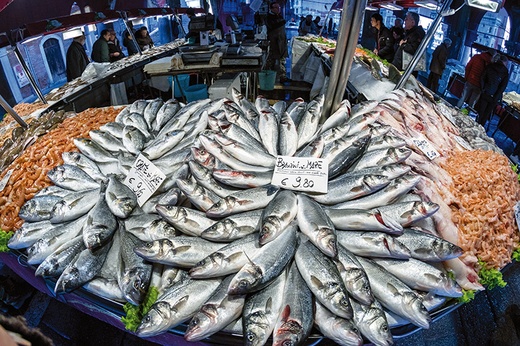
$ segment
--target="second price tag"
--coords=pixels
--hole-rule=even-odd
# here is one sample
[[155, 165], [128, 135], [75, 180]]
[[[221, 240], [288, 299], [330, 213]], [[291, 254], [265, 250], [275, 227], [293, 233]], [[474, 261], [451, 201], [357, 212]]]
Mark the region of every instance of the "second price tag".
[[299, 157], [277, 156], [276, 163], [271, 183], [282, 188], [299, 191], [326, 193], [328, 189], [328, 160], [309, 157]]

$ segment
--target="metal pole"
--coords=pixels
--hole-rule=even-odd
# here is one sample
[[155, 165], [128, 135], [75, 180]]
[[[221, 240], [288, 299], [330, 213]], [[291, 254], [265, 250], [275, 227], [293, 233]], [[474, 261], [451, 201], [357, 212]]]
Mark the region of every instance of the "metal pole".
[[328, 116], [332, 113], [334, 97], [339, 82], [340, 72], [344, 61], [345, 53], [348, 39], [351, 27], [350, 24], [352, 21], [354, 14], [354, 9], [356, 4], [356, 0], [345, 0], [344, 3], [341, 15], [341, 19], [338, 36], [334, 57], [330, 73], [330, 77], [325, 98], [322, 114], [320, 122], [323, 123]]
[[354, 55], [357, 44], [365, 9], [367, 5], [367, 0], [358, 0], [356, 3], [354, 14], [344, 55], [342, 67], [341, 68], [339, 81], [336, 89], [331, 111], [335, 111], [343, 100], [351, 69]]
[[24, 121], [8, 103], [3, 97], [4, 96], [0, 95], [0, 106], [2, 106], [25, 130], [26, 128], [27, 130], [28, 126]]
[[121, 11], [119, 12], [123, 20], [124, 26], [125, 24], [126, 29], [129, 33], [132, 38], [138, 51], [139, 55], [142, 55], [142, 52], [139, 45], [136, 40], [133, 30], [131, 30], [129, 25], [128, 24], [128, 17], [126, 12], [125, 11]]
[[38, 97], [43, 104], [48, 104], [37, 84], [23, 57], [16, 44], [15, 42], [12, 46], [15, 54], [24, 71], [29, 79], [29, 81], [31, 85], [35, 91]]
[[401, 88], [405, 85], [414, 69], [422, 56], [426, 50], [427, 47], [442, 21], [443, 15], [446, 11], [451, 6], [452, 0], [446, 0], [443, 4], [435, 19], [429, 29], [424, 38], [421, 42], [418, 48], [408, 66], [405, 70], [401, 78], [394, 88], [394, 90]]

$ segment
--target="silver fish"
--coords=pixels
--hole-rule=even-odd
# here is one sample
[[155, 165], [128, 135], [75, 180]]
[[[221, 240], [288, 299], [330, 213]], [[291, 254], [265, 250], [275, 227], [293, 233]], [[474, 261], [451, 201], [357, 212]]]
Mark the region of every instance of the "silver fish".
[[158, 111], [156, 115], [155, 122], [153, 128], [156, 132], [160, 131], [167, 122], [175, 116], [177, 112], [182, 108], [178, 101], [173, 99], [164, 103]]
[[380, 212], [397, 221], [404, 227], [410, 226], [413, 223], [428, 217], [432, 215], [439, 209], [439, 205], [432, 202], [420, 201], [413, 201], [411, 202], [404, 202], [391, 204], [386, 206], [382, 206], [377, 208]]
[[164, 104], [164, 101], [160, 98], [159, 98], [149, 101], [146, 107], [143, 112], [144, 118], [149, 129], [153, 129], [152, 125], [155, 121], [159, 110], [161, 109]]
[[376, 107], [378, 106], [379, 102], [374, 100], [369, 100], [357, 104], [352, 107], [351, 111], [350, 118], [354, 118], [358, 116], [371, 111]]
[[330, 205], [339, 203], [365, 196], [380, 190], [390, 183], [390, 179], [383, 175], [360, 175], [344, 174], [328, 182], [328, 192], [324, 194], [310, 195], [314, 200], [322, 204]]
[[147, 141], [146, 136], [140, 129], [131, 125], [125, 125], [123, 132], [123, 139], [122, 137], [123, 144], [128, 152], [137, 155], [145, 146]]
[[322, 252], [331, 257], [335, 257], [337, 253], [336, 240], [336, 233], [335, 228], [332, 222], [319, 204], [310, 198], [302, 194], [298, 194], [297, 197], [298, 208], [297, 219], [299, 227], [302, 233], [309, 237], [310, 241], [316, 245]]
[[275, 115], [273, 111], [265, 111], [265, 110], [260, 113], [259, 123], [258, 126], [261, 139], [262, 143], [270, 154], [276, 156], [278, 148], [278, 139], [279, 127], [278, 120]]
[[244, 145], [240, 142], [231, 139], [221, 134], [217, 133], [215, 135], [215, 139], [222, 147], [226, 152], [241, 161], [251, 165], [258, 165], [270, 168], [274, 167], [275, 161], [275, 157], [268, 153], [262, 150], [260, 151], [255, 150], [253, 146]]
[[101, 297], [107, 299], [118, 302], [125, 303], [127, 302], [122, 292], [116, 279], [110, 279], [98, 276], [96, 276], [91, 280], [84, 284], [83, 287], [86, 291]]
[[118, 159], [113, 155], [109, 152], [100, 146], [89, 139], [83, 138], [74, 138], [73, 141], [75, 145], [81, 152], [83, 154], [92, 160], [99, 163], [100, 162], [111, 163], [109, 162], [117, 163]]
[[364, 154], [356, 164], [349, 168], [349, 172], [350, 171], [358, 170], [370, 167], [379, 167], [394, 164], [402, 163], [411, 155], [412, 151], [407, 148], [390, 148], [388, 149], [382, 149], [371, 151]]
[[362, 209], [367, 210], [392, 203], [398, 199], [403, 195], [407, 193], [417, 185], [421, 179], [421, 176], [414, 174], [407, 174], [398, 178], [397, 178], [386, 187], [372, 194], [358, 199], [337, 204], [330, 207], [336, 209]]
[[66, 152], [61, 155], [65, 164], [74, 165], [80, 168], [92, 178], [98, 182], [106, 182], [107, 178], [100, 170], [97, 164], [86, 156], [81, 153], [75, 152]]
[[362, 156], [365, 151], [370, 139], [370, 135], [366, 135], [359, 138], [354, 141], [350, 146], [345, 149], [341, 151], [334, 157], [332, 161], [329, 161], [329, 178], [333, 178], [342, 174], [351, 168], [352, 165]]
[[56, 277], [61, 275], [69, 263], [73, 262], [77, 255], [86, 248], [81, 234], [62, 245], [46, 258], [44, 260], [38, 267], [35, 272], [35, 276], [50, 277]]
[[402, 176], [411, 171], [411, 167], [405, 164], [394, 164], [381, 167], [371, 167], [359, 170], [352, 172], [352, 174], [360, 175], [371, 174], [380, 174], [385, 176], [392, 180]]
[[120, 224], [119, 231], [121, 248], [120, 255], [120, 260], [121, 266], [117, 277], [119, 285], [124, 296], [127, 301], [135, 305], [139, 305], [144, 298], [148, 289], [152, 272], [152, 266], [149, 262], [145, 261], [134, 252], [134, 249], [144, 243], [130, 233], [125, 231], [123, 226]]
[[[180, 163], [171, 167], [172, 172], [166, 171], [166, 178], [163, 182], [159, 187], [156, 193], [164, 193], [168, 191], [176, 185], [177, 179], [184, 179], [188, 176], [189, 172], [189, 168], [187, 164]], [[166, 170], [161, 169], [164, 173]]]
[[352, 317], [352, 311], [345, 286], [336, 266], [332, 260], [325, 255], [307, 239], [302, 239], [295, 254], [295, 260], [298, 270], [317, 300], [325, 306], [336, 315], [348, 319]]
[[120, 218], [124, 218], [128, 217], [137, 205], [137, 198], [131, 189], [124, 184], [117, 178], [111, 174], [105, 193], [105, 197], [108, 207], [112, 213], [116, 216]]
[[218, 277], [238, 272], [248, 262], [249, 258], [254, 257], [260, 248], [257, 234], [251, 234], [243, 238], [238, 239], [228, 244], [207, 256], [192, 267], [189, 272], [190, 277], [195, 278], [199, 278]]
[[7, 246], [11, 249], [21, 249], [29, 247], [37, 241], [45, 234], [57, 227], [47, 220], [36, 222], [24, 222], [22, 225], [13, 235], [8, 241]]
[[116, 218], [109, 209], [105, 198], [104, 193], [100, 193], [97, 202], [87, 215], [87, 219], [83, 231], [83, 237], [85, 244], [89, 250], [93, 250], [102, 246], [107, 242], [108, 242], [116, 230], [118, 224]]
[[140, 99], [135, 101], [128, 107], [128, 112], [126, 113], [131, 113], [135, 112], [136, 113], [143, 114], [144, 111], [148, 103], [147, 101], [143, 99]]
[[54, 196], [63, 197], [73, 192], [72, 190], [65, 189], [57, 186], [55, 185], [50, 185], [38, 191], [34, 196], [34, 197], [47, 196]]
[[317, 158], [322, 157], [322, 154], [324, 149], [325, 143], [322, 137], [320, 136], [315, 139], [315, 140], [310, 142], [296, 153], [295, 156], [300, 157], [313, 157]]
[[364, 268], [366, 273], [369, 278], [372, 290], [375, 296], [383, 306], [403, 317], [407, 318], [411, 322], [416, 325], [423, 328], [428, 329], [431, 319], [426, 309], [422, 303], [422, 299], [415, 294], [410, 288], [382, 267], [372, 261], [359, 256], [358, 259]]
[[315, 323], [323, 334], [325, 336], [340, 345], [349, 346], [359, 346], [363, 345], [363, 340], [357, 327], [351, 319], [345, 319], [337, 316], [332, 313], [317, 300], [315, 302]]
[[45, 196], [34, 197], [25, 202], [20, 209], [18, 216], [22, 219], [29, 222], [35, 222], [47, 220], [50, 220], [52, 216], [52, 211], [54, 207], [57, 203], [61, 201], [61, 198], [57, 196], [50, 196]]
[[153, 160], [161, 157], [172, 149], [176, 147], [185, 136], [186, 132], [182, 130], [177, 130], [168, 132], [161, 136], [147, 143], [145, 147], [142, 152], [149, 160]]
[[337, 231], [337, 241], [346, 248], [346, 249], [359, 256], [372, 257], [387, 257], [392, 258], [407, 259], [411, 257], [410, 250], [403, 245], [399, 240], [385, 233], [379, 232], [347, 231]]
[[260, 135], [256, 128], [242, 112], [235, 109], [228, 104], [224, 103], [224, 107], [226, 119], [230, 122], [239, 126], [249, 133], [253, 137], [260, 142], [263, 142]]
[[354, 321], [358, 327], [362, 335], [366, 337], [371, 342], [379, 346], [388, 346], [393, 345], [393, 338], [383, 308], [379, 302], [375, 301], [370, 305], [359, 304], [356, 300], [351, 299], [351, 303], [354, 311]]
[[322, 125], [321, 130], [320, 128], [320, 133], [323, 133], [342, 124], [346, 122], [346, 121], [350, 115], [351, 105], [348, 99], [344, 99], [339, 105], [337, 109], [334, 113], [329, 116]]
[[142, 114], [134, 112], [130, 113], [122, 119], [125, 126], [125, 127], [130, 126], [139, 129], [140, 132], [148, 139], [151, 137], [150, 130], [148, 125]]
[[259, 244], [263, 245], [271, 241], [281, 234], [286, 227], [291, 223], [296, 216], [298, 208], [296, 195], [292, 191], [286, 190], [280, 190], [264, 209], [261, 216], [259, 235]]
[[270, 183], [273, 175], [273, 171], [260, 172], [250, 171], [231, 170], [219, 169], [215, 169], [212, 174], [216, 180], [225, 184], [236, 187], [241, 188], [250, 188], [259, 187]]
[[321, 113], [324, 102], [324, 95], [322, 94], [308, 104], [306, 109], [297, 127], [298, 138], [298, 142], [297, 146], [300, 148], [307, 143], [312, 140], [316, 133], [318, 129], [319, 121], [321, 117]]
[[411, 258], [405, 261], [399, 260], [378, 258], [373, 260], [412, 289], [430, 292], [443, 296], [454, 297], [462, 297], [462, 288], [458, 285], [454, 279], [449, 277], [446, 273], [425, 262]]
[[187, 341], [196, 341], [201, 340], [219, 331], [240, 316], [244, 305], [245, 295], [228, 295], [228, 286], [233, 276], [227, 276], [208, 299], [200, 308], [198, 312], [193, 316], [189, 323], [184, 336]]
[[236, 192], [223, 198], [206, 211], [206, 214], [211, 217], [223, 217], [241, 212], [262, 208], [266, 206], [275, 196], [279, 189], [279, 188], [273, 185], [267, 185], [265, 186]]
[[110, 122], [100, 126], [100, 130], [104, 132], [109, 133], [113, 136], [120, 139], [122, 138], [122, 133], [124, 126], [122, 123], [116, 122]]
[[388, 135], [385, 135], [377, 137], [372, 137], [367, 149], [367, 152], [392, 148], [404, 147], [407, 143], [401, 138], [396, 136]]
[[325, 213], [327, 214], [337, 230], [352, 231], [377, 231], [392, 234], [402, 234], [403, 228], [398, 222], [375, 209], [371, 211], [367, 211], [355, 209], [334, 209], [324, 208]]
[[313, 323], [313, 307], [312, 294], [299, 272], [294, 261], [289, 270], [283, 296], [282, 309], [274, 328], [273, 333], [273, 346], [294, 345], [301, 344], [307, 337], [310, 333]]
[[211, 191], [197, 184], [196, 182], [189, 179], [177, 179], [176, 183], [180, 190], [187, 196], [191, 203], [199, 209], [199, 210], [206, 211], [212, 207], [216, 203], [220, 200], [220, 197]]
[[293, 156], [298, 148], [298, 134], [296, 126], [291, 118], [288, 113], [284, 113], [281, 118], [279, 123], [278, 146], [278, 151], [280, 155], [285, 156]]
[[289, 115], [295, 124], [297, 126], [298, 126], [304, 114], [307, 107], [307, 102], [306, 102], [301, 98], [296, 98], [289, 106], [286, 110], [286, 111]]
[[257, 291], [266, 286], [283, 271], [292, 258], [296, 250], [297, 245], [296, 228], [296, 223], [292, 223], [282, 234], [273, 241], [263, 246], [249, 262], [241, 268], [239, 272], [235, 275], [230, 285], [228, 293], [232, 294], [243, 294]]
[[244, 344], [247, 346], [260, 346], [266, 344], [269, 337], [274, 329], [278, 317], [281, 312], [288, 270], [284, 270], [270, 285], [263, 289], [247, 296], [244, 306], [243, 313], [243, 326]]
[[156, 209], [161, 216], [178, 230], [188, 235], [195, 236], [200, 236], [202, 232], [217, 222], [206, 217], [206, 214], [192, 209], [182, 207], [163, 205], [157, 205]]
[[162, 296], [172, 289], [174, 286], [181, 285], [187, 281], [190, 277], [187, 271], [177, 268], [173, 266], [163, 265], [163, 270], [161, 276], [160, 283], [157, 288], [159, 292], [158, 299], [159, 301], [162, 297]]
[[262, 151], [268, 153], [266, 149], [263, 145], [261, 141], [258, 140], [252, 136], [246, 131], [242, 128], [232, 123], [227, 123], [225, 124], [220, 124], [219, 127], [220, 130], [225, 136], [250, 147], [257, 151]]
[[236, 191], [236, 189], [231, 189], [218, 182], [214, 179], [211, 171], [199, 163], [195, 161], [190, 161], [188, 164], [190, 168], [190, 171], [196, 180], [198, 184], [202, 186], [211, 191], [220, 197], [224, 197]]
[[372, 124], [380, 118], [381, 112], [376, 110], [371, 110], [373, 111], [368, 112], [358, 115], [350, 117], [347, 122], [350, 126], [349, 134], [358, 132]]
[[338, 243], [338, 256], [332, 260], [335, 264], [349, 294], [358, 301], [366, 305], [370, 305], [374, 300], [373, 294], [372, 294], [369, 281], [364, 269], [355, 256], [342, 245]]
[[86, 217], [83, 217], [68, 223], [57, 225], [50, 229], [44, 234], [32, 245], [27, 250], [27, 263], [32, 265], [41, 263], [51, 254], [55, 251], [62, 245], [80, 234], [86, 221]]
[[157, 138], [161, 136], [165, 133], [175, 130], [179, 130], [183, 129], [188, 121], [192, 115], [201, 110], [212, 101], [209, 99], [202, 99], [195, 101], [191, 102], [185, 106], [180, 108], [173, 117], [170, 118], [160, 129], [157, 135]]
[[91, 130], [89, 133], [90, 138], [97, 144], [105, 149], [110, 152], [118, 152], [121, 150], [125, 150], [122, 141], [118, 138], [108, 133], [98, 130]]
[[148, 261], [185, 268], [190, 268], [212, 253], [227, 245], [222, 243], [215, 243], [196, 237], [180, 236], [169, 239], [161, 239], [146, 243], [141, 246], [136, 246], [134, 249], [135, 253]]
[[262, 215], [263, 210], [254, 210], [232, 215], [220, 220], [207, 229], [202, 232], [200, 236], [205, 239], [217, 242], [225, 242], [235, 240], [256, 232]]
[[100, 270], [104, 262], [110, 246], [106, 245], [94, 251], [87, 249], [80, 252], [76, 259], [68, 265], [60, 276], [56, 283], [54, 293], [59, 294], [69, 292], [81, 286], [95, 277]]
[[63, 188], [75, 191], [88, 190], [99, 188], [100, 185], [86, 173], [81, 169], [76, 166], [64, 164], [65, 165], [57, 166], [49, 171], [47, 175], [50, 180], [56, 185]]
[[445, 240], [420, 229], [414, 228], [405, 228], [402, 235], [398, 238], [400, 242], [410, 249], [412, 258], [432, 262], [437, 262], [444, 261], [456, 258], [462, 255], [463, 251], [460, 247]]
[[169, 238], [177, 236], [177, 232], [178, 233], [174, 227], [170, 225], [164, 220], [160, 219], [156, 219], [151, 222], [149, 226], [143, 227], [137, 227], [126, 230], [131, 233], [138, 238], [143, 241], [147, 242], [162, 239]]
[[172, 290], [164, 294], [161, 299], [155, 302], [147, 313], [143, 318], [136, 332], [139, 337], [148, 337], [159, 334], [184, 322], [193, 316], [202, 305], [212, 294], [221, 283], [222, 279], [194, 280], [189, 279], [182, 285], [174, 286]]
[[256, 126], [258, 124], [258, 120], [259, 114], [255, 106], [237, 90], [234, 87], [232, 90], [232, 96], [235, 103], [239, 105], [240, 108], [249, 121]]

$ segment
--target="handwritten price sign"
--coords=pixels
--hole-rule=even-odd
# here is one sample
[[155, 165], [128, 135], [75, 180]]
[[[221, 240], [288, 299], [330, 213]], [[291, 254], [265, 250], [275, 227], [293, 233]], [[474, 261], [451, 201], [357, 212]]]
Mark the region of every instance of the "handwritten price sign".
[[328, 185], [328, 161], [324, 159], [313, 158], [309, 157], [299, 157], [277, 156], [277, 159], [271, 183], [282, 188], [299, 191], [327, 193]]
[[154, 164], [141, 154], [137, 158], [132, 167], [124, 182], [135, 194], [137, 198], [139, 206], [142, 206], [153, 194], [160, 186], [166, 178], [165, 174], [160, 171]]
[[417, 138], [412, 138], [413, 143], [414, 143], [421, 152], [431, 160], [432, 160], [440, 156], [440, 155], [431, 144], [424, 136], [421, 136]]

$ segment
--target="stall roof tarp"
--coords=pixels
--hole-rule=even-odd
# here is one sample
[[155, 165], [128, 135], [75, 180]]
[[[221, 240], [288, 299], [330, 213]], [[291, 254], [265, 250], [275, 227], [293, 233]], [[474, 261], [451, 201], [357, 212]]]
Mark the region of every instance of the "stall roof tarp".
[[0, 12], [6, 8], [13, 0], [0, 0]]

